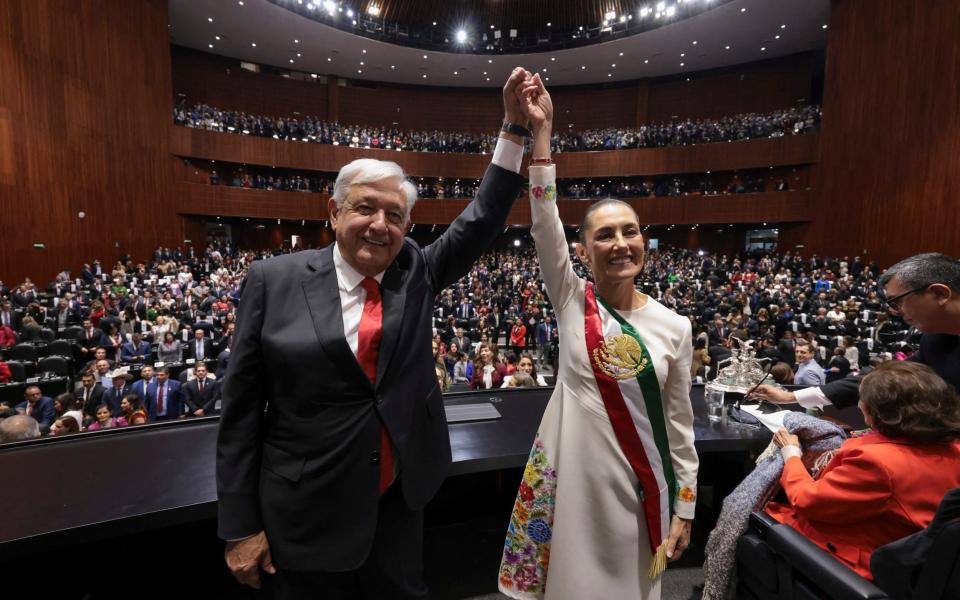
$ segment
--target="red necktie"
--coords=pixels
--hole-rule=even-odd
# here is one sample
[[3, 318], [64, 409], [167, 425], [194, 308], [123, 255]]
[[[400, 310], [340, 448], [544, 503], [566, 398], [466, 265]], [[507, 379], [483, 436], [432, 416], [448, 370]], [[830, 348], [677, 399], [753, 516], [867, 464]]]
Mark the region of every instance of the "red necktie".
[[156, 413], [158, 417], [163, 410], [163, 401], [164, 385], [160, 384], [158, 387]]
[[[380, 293], [377, 281], [369, 276], [362, 280], [361, 284], [366, 291], [366, 297], [359, 326], [357, 358], [363, 370], [375, 385], [376, 377], [379, 347], [382, 336], [382, 305]], [[385, 426], [381, 423], [381, 450], [379, 494], [383, 494], [392, 482], [394, 474], [393, 457], [389, 435]]]

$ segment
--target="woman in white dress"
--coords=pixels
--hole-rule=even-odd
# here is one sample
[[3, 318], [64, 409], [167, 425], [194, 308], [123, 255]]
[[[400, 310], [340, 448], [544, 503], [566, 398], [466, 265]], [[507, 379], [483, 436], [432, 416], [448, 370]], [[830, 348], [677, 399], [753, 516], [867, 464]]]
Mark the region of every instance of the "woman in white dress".
[[695, 509], [697, 457], [694, 447], [693, 416], [689, 397], [692, 348], [690, 322], [635, 289], [634, 282], [644, 263], [644, 242], [636, 213], [625, 202], [606, 200], [593, 205], [585, 216], [576, 253], [592, 273], [595, 283], [576, 277], [556, 204], [555, 168], [549, 158], [553, 106], [537, 74], [522, 87], [523, 102], [535, 133], [529, 177], [532, 227], [545, 288], [558, 316], [560, 365], [556, 385], [534, 442], [508, 528], [499, 575], [499, 589], [511, 598], [560, 600], [660, 598], [660, 576], [668, 560], [676, 560], [688, 544]]

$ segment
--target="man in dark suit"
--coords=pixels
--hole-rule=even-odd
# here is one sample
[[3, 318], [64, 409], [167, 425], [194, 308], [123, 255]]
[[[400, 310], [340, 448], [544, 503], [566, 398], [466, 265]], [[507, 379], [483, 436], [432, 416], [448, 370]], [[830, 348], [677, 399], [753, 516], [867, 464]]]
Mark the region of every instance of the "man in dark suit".
[[165, 366], [157, 368], [155, 382], [148, 385], [145, 401], [149, 422], [173, 420], [179, 419], [182, 412], [182, 390], [179, 381], [169, 379], [169, 368]]
[[[259, 587], [261, 565], [278, 597], [366, 598], [399, 600], [427, 597], [422, 578], [422, 510], [444, 479], [450, 463], [449, 436], [431, 354], [433, 299], [437, 292], [463, 276], [500, 230], [525, 180], [518, 175], [522, 139], [509, 131], [502, 135], [476, 197], [437, 241], [422, 249], [406, 235], [416, 191], [397, 164], [365, 159], [343, 167], [328, 205], [337, 243], [323, 249], [279, 256], [251, 264], [240, 303], [237, 335], [224, 385], [217, 460], [220, 537], [227, 539], [226, 562], [240, 582]], [[517, 68], [503, 90], [508, 123], [522, 122], [522, 110], [513, 91], [527, 73]]]
[[28, 386], [25, 391], [23, 402], [16, 406], [17, 411], [21, 413], [32, 417], [38, 422], [42, 436], [48, 433], [56, 417], [56, 413], [53, 400], [49, 397], [43, 396], [39, 386]]
[[121, 362], [127, 364], [141, 364], [147, 361], [151, 355], [151, 347], [149, 343], [143, 340], [141, 332], [136, 332], [132, 334], [130, 342], [125, 342], [121, 348]]
[[149, 365], [144, 365], [140, 371], [140, 379], [132, 384], [132, 392], [138, 396], [146, 409], [145, 402], [146, 404], [147, 392], [150, 385], [155, 382], [155, 377], [154, 368]]
[[545, 363], [549, 364], [552, 356], [552, 350], [553, 344], [557, 337], [557, 328], [548, 314], [542, 322], [537, 325], [536, 332], [536, 341], [538, 360], [541, 370]]
[[13, 331], [17, 332], [19, 331], [22, 317], [21, 313], [14, 311], [12, 305], [9, 301], [3, 301], [0, 305], [0, 325], [10, 327]]
[[212, 377], [208, 379], [207, 366], [203, 363], [198, 363], [194, 370], [195, 378], [190, 380], [185, 384], [181, 386], [183, 399], [186, 405], [188, 415], [197, 416], [213, 415], [216, 398], [216, 389], [218, 382]]
[[120, 416], [120, 402], [122, 398], [131, 392], [132, 388], [127, 381], [127, 374], [120, 370], [115, 370], [109, 375], [112, 382], [112, 386], [106, 388], [103, 397], [103, 402], [109, 406], [113, 415]]
[[53, 315], [53, 322], [55, 330], [59, 332], [71, 326], [78, 325], [81, 323], [80, 315], [78, 311], [70, 307], [69, 302], [66, 298], [60, 298], [57, 309]]
[[[919, 348], [909, 359], [930, 366], [949, 384], [960, 390], [960, 260], [938, 253], [926, 253], [909, 257], [890, 267], [879, 279], [878, 286], [889, 310], [923, 333], [920, 339]], [[856, 375], [851, 375], [829, 383], [792, 392], [764, 385], [758, 387], [754, 394], [758, 398], [785, 404], [798, 403], [805, 408], [814, 408], [832, 405], [840, 409], [856, 405], [859, 399], [859, 383], [866, 370]]]
[[103, 402], [103, 396], [105, 389], [101, 384], [96, 381], [93, 372], [85, 372], [81, 378], [81, 384], [75, 388], [74, 395], [84, 415], [91, 419], [95, 419], [96, 408]]
[[215, 358], [211, 342], [205, 337], [206, 333], [203, 328], [196, 328], [194, 331], [194, 339], [187, 344], [187, 351], [185, 355], [186, 358], [191, 358], [199, 362], [207, 359], [211, 359]]
[[79, 350], [81, 354], [81, 360], [92, 360], [97, 349], [103, 345], [103, 331], [93, 326], [91, 319], [85, 318], [82, 322], [82, 328], [83, 330], [77, 339]]

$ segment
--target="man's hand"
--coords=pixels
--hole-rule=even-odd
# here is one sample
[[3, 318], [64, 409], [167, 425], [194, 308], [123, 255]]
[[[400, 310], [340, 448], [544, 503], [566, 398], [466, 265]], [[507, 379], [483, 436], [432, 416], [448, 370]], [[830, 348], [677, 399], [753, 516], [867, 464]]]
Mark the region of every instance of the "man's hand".
[[228, 567], [233, 575], [241, 584], [248, 585], [256, 589], [261, 588], [260, 573], [260, 568], [269, 575], [275, 574], [276, 570], [272, 563], [268, 542], [264, 530], [255, 535], [239, 541], [227, 542], [225, 552], [225, 557]]
[[775, 386], [767, 385], [759, 385], [750, 395], [748, 399], [756, 401], [767, 401], [776, 404], [793, 404], [797, 403], [794, 393]]
[[670, 562], [678, 560], [684, 551], [689, 547], [692, 527], [692, 519], [684, 519], [674, 515], [672, 518], [667, 544], [666, 554]]
[[194, 416], [204, 416], [204, 410], [201, 408], [193, 412]]
[[525, 126], [528, 122], [522, 106], [520, 97], [515, 92], [530, 75], [526, 70], [521, 67], [516, 67], [511, 74], [506, 83], [503, 89], [503, 99], [505, 115], [505, 121], [511, 123]]

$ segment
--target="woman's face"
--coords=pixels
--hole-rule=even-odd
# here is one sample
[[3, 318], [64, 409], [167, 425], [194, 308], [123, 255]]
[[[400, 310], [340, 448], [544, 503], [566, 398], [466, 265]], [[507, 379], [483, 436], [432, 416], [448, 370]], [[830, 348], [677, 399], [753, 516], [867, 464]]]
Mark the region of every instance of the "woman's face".
[[525, 373], [532, 374], [534, 367], [532, 360], [526, 357], [521, 358], [517, 367], [517, 370]]
[[65, 410], [60, 400], [55, 399], [54, 402], [56, 414], [62, 414]]
[[437, 342], [433, 340], [432, 345], [432, 352], [434, 357], [437, 357], [439, 353], [439, 346]]
[[455, 355], [459, 352], [459, 347], [457, 343], [455, 342], [451, 342], [449, 349], [450, 354]]
[[108, 408], [101, 408], [97, 410], [96, 415], [97, 420], [101, 423], [105, 423], [111, 418], [111, 414]]
[[174, 340], [174, 336], [171, 332], [167, 332], [164, 337], [164, 340], [169, 343], [173, 341]]
[[132, 407], [130, 403], [127, 398], [123, 398], [121, 401], [120, 406], [122, 412], [125, 413], [129, 413], [132, 409]]
[[480, 357], [483, 363], [488, 364], [492, 362], [492, 353], [489, 347], [483, 346], [480, 351]]
[[613, 283], [625, 280], [633, 281], [642, 269], [645, 253], [645, 243], [635, 214], [629, 207], [617, 204], [609, 204], [598, 209], [591, 214], [587, 224], [584, 244], [577, 244], [576, 251], [581, 260], [588, 264], [598, 284]]
[[53, 429], [55, 435], [60, 435], [66, 432], [66, 428], [61, 420], [59, 419], [54, 422]]

